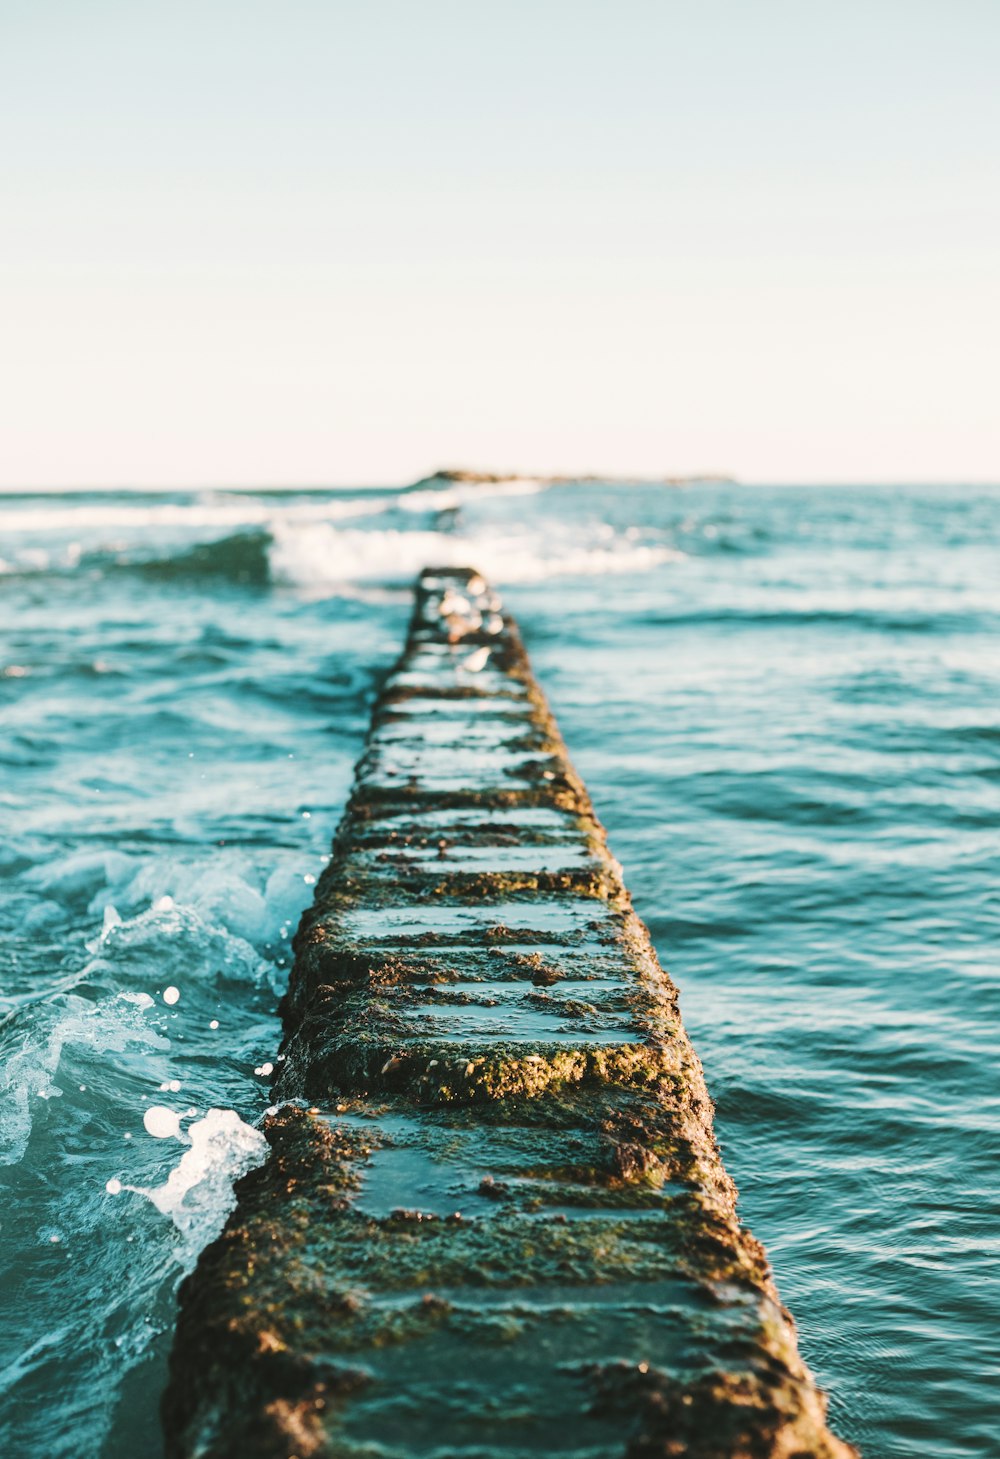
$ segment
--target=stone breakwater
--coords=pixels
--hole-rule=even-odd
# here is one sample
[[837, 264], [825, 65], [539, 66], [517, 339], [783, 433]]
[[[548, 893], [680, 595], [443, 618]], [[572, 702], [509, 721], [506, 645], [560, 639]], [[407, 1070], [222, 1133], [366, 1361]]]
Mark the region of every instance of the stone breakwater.
[[398, 1459], [688, 1456], [692, 1459], [846, 1459], [855, 1452], [827, 1431], [824, 1402], [796, 1351], [793, 1322], [776, 1295], [763, 1249], [736, 1219], [735, 1190], [720, 1161], [701, 1067], [681, 1024], [675, 988], [660, 966], [530, 668], [515, 625], [486, 583], [470, 570], [438, 569], [422, 574], [408, 644], [376, 704], [371, 732], [330, 863], [298, 932], [272, 1111], [264, 1121], [270, 1159], [238, 1184], [238, 1208], [184, 1285], [163, 1416], [170, 1459], [307, 1459], [311, 1455]]

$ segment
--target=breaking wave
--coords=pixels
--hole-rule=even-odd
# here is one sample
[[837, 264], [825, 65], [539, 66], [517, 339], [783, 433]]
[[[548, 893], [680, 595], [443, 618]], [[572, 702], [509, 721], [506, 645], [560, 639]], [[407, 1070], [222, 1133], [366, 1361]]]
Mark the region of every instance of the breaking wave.
[[22, 576], [61, 574], [83, 569], [104, 574], [129, 573], [166, 583], [220, 582], [262, 588], [272, 584], [336, 590], [367, 585], [408, 586], [426, 564], [474, 565], [500, 586], [539, 582], [554, 577], [641, 573], [667, 562], [684, 559], [685, 553], [659, 543], [641, 543], [603, 529], [605, 524], [564, 537], [543, 538], [536, 532], [445, 532], [433, 530], [339, 528], [324, 520], [306, 524], [280, 521], [267, 528], [242, 531], [217, 540], [183, 547], [162, 556], [128, 550], [76, 553], [66, 549], [49, 552], [35, 549], [0, 562], [0, 573]]
[[124, 497], [68, 503], [64, 497], [55, 508], [43, 502], [26, 507], [0, 508], [0, 533], [88, 534], [109, 532], [173, 530], [178, 529], [197, 531], [268, 525], [279, 511], [282, 518], [303, 523], [356, 518], [377, 514], [391, 507], [393, 496], [370, 492], [342, 500], [331, 500], [328, 495], [282, 501], [279, 508], [268, 498], [238, 493], [212, 495], [192, 501], [164, 501], [135, 503]]
[[[474, 564], [501, 586], [565, 577], [644, 572], [686, 554], [660, 540], [641, 540], [634, 530], [619, 531], [601, 519], [530, 528], [508, 514], [503, 523], [492, 521], [496, 499], [533, 496], [548, 489], [544, 481], [519, 479], [489, 484], [450, 483], [341, 499], [276, 500], [261, 496], [135, 504], [120, 500], [0, 509], [0, 532], [5, 535], [6, 555], [0, 559], [0, 574], [10, 577], [63, 576], [83, 572], [99, 578], [131, 574], [167, 584], [226, 583], [260, 589], [273, 584], [339, 592], [408, 585], [427, 563]], [[226, 525], [235, 529], [222, 536], [204, 535]]]
[[[256, 859], [241, 848], [191, 856], [85, 847], [26, 865], [15, 881], [40, 900], [36, 908], [72, 945], [54, 979], [9, 986], [0, 1002], [0, 1175], [4, 1182], [5, 1284], [13, 1261], [23, 1292], [37, 1289], [63, 1320], [39, 1338], [21, 1313], [0, 1338], [0, 1395], [10, 1402], [0, 1425], [1, 1452], [45, 1452], [54, 1458], [101, 1451], [111, 1427], [127, 1423], [122, 1452], [158, 1453], [155, 1405], [117, 1416], [107, 1399], [157, 1362], [156, 1338], [172, 1323], [176, 1283], [220, 1230], [235, 1202], [233, 1182], [266, 1158], [266, 1140], [251, 1121], [260, 1112], [277, 1037], [272, 1009], [284, 986], [288, 936], [314, 881], [297, 854]], [[69, 1400], [53, 1413], [46, 1400], [54, 1367]], [[72, 926], [93, 933], [85, 942], [69, 933]]]
[[348, 585], [354, 583], [407, 584], [428, 564], [473, 565], [499, 586], [544, 581], [553, 577], [642, 572], [685, 555], [662, 544], [644, 544], [606, 529], [604, 524], [563, 536], [544, 537], [536, 531], [460, 532], [337, 529], [325, 524], [303, 529], [285, 524], [275, 530], [268, 557], [274, 581], [308, 587]]

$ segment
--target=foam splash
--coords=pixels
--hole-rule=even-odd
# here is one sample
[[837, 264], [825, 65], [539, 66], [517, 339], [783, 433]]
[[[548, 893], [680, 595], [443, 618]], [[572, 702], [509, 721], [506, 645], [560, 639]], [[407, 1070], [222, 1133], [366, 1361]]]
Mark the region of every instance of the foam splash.
[[[165, 919], [187, 912], [196, 914], [201, 921], [255, 946], [276, 941], [296, 922], [309, 895], [299, 865], [276, 866], [265, 878], [248, 856], [231, 853], [224, 861], [217, 856], [207, 866], [204, 860], [190, 860], [160, 855], [145, 861], [123, 855], [106, 867], [103, 879], [97, 866], [85, 885], [92, 891], [89, 910], [106, 918], [101, 941], [118, 934], [121, 909], [133, 913], [146, 908]], [[83, 884], [83, 872], [76, 871], [71, 881]], [[46, 869], [48, 876], [61, 880], [58, 870]]]
[[180, 1115], [167, 1107], [158, 1105], [149, 1107], [145, 1112], [143, 1118], [144, 1128], [149, 1135], [157, 1139], [180, 1138]]
[[315, 880], [313, 873], [304, 871], [302, 860], [264, 870], [250, 856], [233, 851], [222, 857], [187, 859], [166, 855], [144, 858], [116, 851], [85, 849], [33, 866], [23, 873], [24, 882], [46, 894], [29, 913], [33, 924], [42, 925], [60, 915], [62, 905], [74, 907], [85, 901], [90, 915], [103, 917], [100, 933], [85, 944], [93, 955], [127, 934], [141, 914], [151, 912], [169, 922], [171, 913], [193, 912], [205, 923], [256, 946], [280, 940], [296, 922], [308, 897], [308, 888]]
[[25, 881], [63, 900], [92, 896], [102, 887], [121, 883], [135, 867], [135, 859], [124, 853], [103, 849], [84, 849], [34, 867], [25, 873]]
[[191, 1144], [164, 1183], [157, 1187], [140, 1190], [162, 1214], [169, 1217], [176, 1228], [185, 1238], [183, 1259], [192, 1264], [201, 1248], [218, 1235], [235, 1204], [234, 1182], [265, 1162], [269, 1145], [261, 1132], [241, 1119], [234, 1109], [213, 1108], [190, 1125], [186, 1135]]

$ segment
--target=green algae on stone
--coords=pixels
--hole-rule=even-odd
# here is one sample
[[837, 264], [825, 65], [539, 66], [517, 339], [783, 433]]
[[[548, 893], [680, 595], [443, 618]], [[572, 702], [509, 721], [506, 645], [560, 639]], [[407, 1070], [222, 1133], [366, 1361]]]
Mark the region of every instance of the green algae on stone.
[[527, 1459], [531, 1456], [724, 1459], [845, 1459], [854, 1452], [826, 1430], [824, 1402], [796, 1351], [794, 1329], [775, 1292], [763, 1247], [739, 1224], [735, 1190], [720, 1161], [702, 1069], [682, 1027], [675, 988], [660, 966], [530, 667], [515, 626], [474, 570], [437, 568], [422, 575], [408, 645], [373, 711], [373, 731], [327, 868], [297, 934], [274, 1109], [264, 1122], [271, 1158], [239, 1183], [235, 1213], [184, 1284], [163, 1419], [169, 1459], [349, 1459]]

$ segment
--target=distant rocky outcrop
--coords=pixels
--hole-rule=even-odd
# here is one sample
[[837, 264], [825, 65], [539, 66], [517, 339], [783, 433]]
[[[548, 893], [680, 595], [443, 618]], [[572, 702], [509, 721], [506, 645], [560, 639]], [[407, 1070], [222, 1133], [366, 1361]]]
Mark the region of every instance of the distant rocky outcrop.
[[431, 487], [443, 484], [471, 484], [478, 485], [499, 484], [514, 480], [529, 479], [525, 473], [514, 472], [496, 473], [485, 472], [462, 468], [442, 468], [436, 470], [426, 477], [421, 478], [412, 484], [414, 489]]
[[735, 483], [736, 479], [728, 474], [711, 472], [683, 475], [668, 475], [651, 477], [597, 473], [552, 475], [523, 472], [489, 472], [463, 468], [441, 468], [411, 484], [409, 490], [435, 488], [450, 485], [494, 485], [520, 481], [540, 482], [546, 485], [578, 483], [595, 483], [613, 485], [635, 485], [646, 484], [672, 486]]

